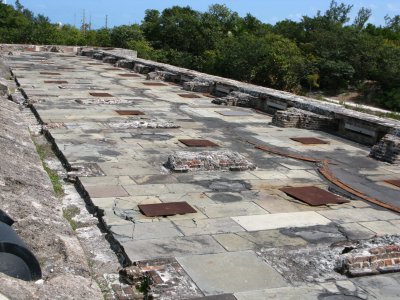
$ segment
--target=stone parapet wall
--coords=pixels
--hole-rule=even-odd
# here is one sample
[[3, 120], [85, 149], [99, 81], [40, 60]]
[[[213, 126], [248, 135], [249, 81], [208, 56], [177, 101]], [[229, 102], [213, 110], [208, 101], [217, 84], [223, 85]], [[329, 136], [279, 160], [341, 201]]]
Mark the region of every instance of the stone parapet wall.
[[278, 111], [273, 115], [272, 124], [279, 127], [289, 128], [290, 127], [307, 129], [312, 130], [316, 130], [333, 131], [337, 130], [338, 126], [334, 119], [326, 116], [322, 116], [317, 114], [302, 110], [294, 108], [289, 108], [288, 110]]

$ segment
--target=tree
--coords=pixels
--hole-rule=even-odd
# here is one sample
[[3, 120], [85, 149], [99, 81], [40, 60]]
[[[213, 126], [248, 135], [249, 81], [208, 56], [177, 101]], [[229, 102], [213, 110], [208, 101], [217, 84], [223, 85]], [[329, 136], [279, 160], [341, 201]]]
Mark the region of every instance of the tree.
[[352, 25], [358, 29], [362, 29], [368, 21], [372, 14], [372, 10], [367, 8], [362, 7], [358, 12], [356, 17]]

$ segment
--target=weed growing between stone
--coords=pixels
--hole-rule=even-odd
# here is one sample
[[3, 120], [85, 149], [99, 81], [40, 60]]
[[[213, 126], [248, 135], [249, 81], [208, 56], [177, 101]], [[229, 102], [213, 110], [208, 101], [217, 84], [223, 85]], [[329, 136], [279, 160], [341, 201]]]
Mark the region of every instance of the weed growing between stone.
[[49, 145], [43, 145], [38, 143], [33, 139], [32, 139], [36, 148], [38, 154], [42, 162], [43, 167], [44, 169], [47, 173], [49, 177], [53, 187], [54, 193], [56, 197], [59, 197], [63, 196], [64, 192], [62, 185], [60, 181], [60, 178], [56, 171], [51, 169], [46, 163], [45, 160], [49, 155], [51, 155], [52, 151]]

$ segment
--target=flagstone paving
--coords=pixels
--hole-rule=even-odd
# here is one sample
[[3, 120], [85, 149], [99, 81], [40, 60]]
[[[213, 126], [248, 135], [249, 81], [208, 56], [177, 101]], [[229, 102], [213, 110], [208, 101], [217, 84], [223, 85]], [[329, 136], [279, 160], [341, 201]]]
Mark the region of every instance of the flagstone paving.
[[[326, 190], [330, 186], [318, 173], [315, 165], [263, 152], [250, 145], [247, 140], [301, 155], [330, 160], [334, 163], [335, 173], [360, 186], [367, 184], [375, 196], [400, 202], [400, 189], [382, 182], [387, 179], [399, 178], [400, 170], [388, 164], [376, 161], [368, 157], [368, 148], [327, 133], [293, 128], [278, 128], [270, 125], [271, 117], [245, 108], [224, 108], [211, 103], [211, 98], [195, 92], [198, 98], [184, 98], [181, 86], [165, 83], [161, 85], [146, 85], [145, 75], [139, 74], [135, 77], [120, 76], [133, 72], [121, 68], [111, 69], [109, 64], [58, 53], [41, 53], [40, 58], [48, 64], [38, 63], [38, 53], [22, 53], [9, 58], [9, 62], [18, 81], [57, 147], [60, 155], [71, 166], [91, 164], [92, 168], [85, 174], [77, 172], [78, 180], [98, 212], [99, 217], [131, 262], [175, 258], [204, 295], [221, 295], [221, 299], [333, 299], [345, 295], [349, 300], [364, 294], [371, 299], [391, 299], [399, 296], [398, 275], [377, 276], [348, 281], [343, 275], [339, 281], [326, 282], [324, 278], [314, 278], [300, 286], [294, 286], [286, 275], [262, 259], [261, 249], [291, 249], [317, 246], [327, 250], [326, 242], [354, 239], [365, 239], [375, 235], [399, 233], [400, 215], [353, 198], [346, 204], [311, 207], [282, 193], [279, 189], [286, 186], [317, 186]], [[237, 172], [227, 171], [190, 171], [186, 173], [172, 173], [165, 165], [169, 155], [182, 151], [203, 152], [203, 148], [187, 147], [181, 143], [181, 139], [206, 139], [218, 144], [218, 151], [236, 151], [258, 167], [254, 170]], [[164, 203], [186, 200], [197, 213], [166, 217], [148, 218], [141, 214], [137, 206], [141, 204]], [[290, 138], [294, 137], [316, 137], [330, 143], [322, 145], [303, 145]], [[119, 115], [120, 110], [142, 111], [143, 115]], [[63, 83], [43, 83], [55, 78]], [[47, 75], [42, 72], [56, 72], [61, 75]], [[98, 98], [94, 93], [109, 93]], [[377, 277], [377, 285], [371, 285]], [[350, 288], [338, 288], [341, 284]]]

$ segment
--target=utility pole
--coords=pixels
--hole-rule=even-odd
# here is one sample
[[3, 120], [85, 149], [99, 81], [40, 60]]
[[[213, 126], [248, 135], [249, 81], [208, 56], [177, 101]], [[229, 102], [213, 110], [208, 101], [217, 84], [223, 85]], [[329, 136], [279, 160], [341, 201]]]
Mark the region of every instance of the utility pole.
[[105, 28], [108, 29], [108, 15], [106, 15], [105, 18]]
[[85, 37], [86, 35], [86, 23], [85, 10], [83, 10], [82, 26], [82, 30]]
[[89, 32], [92, 28], [92, 16], [90, 14], [89, 24], [89, 28], [88, 26]]

